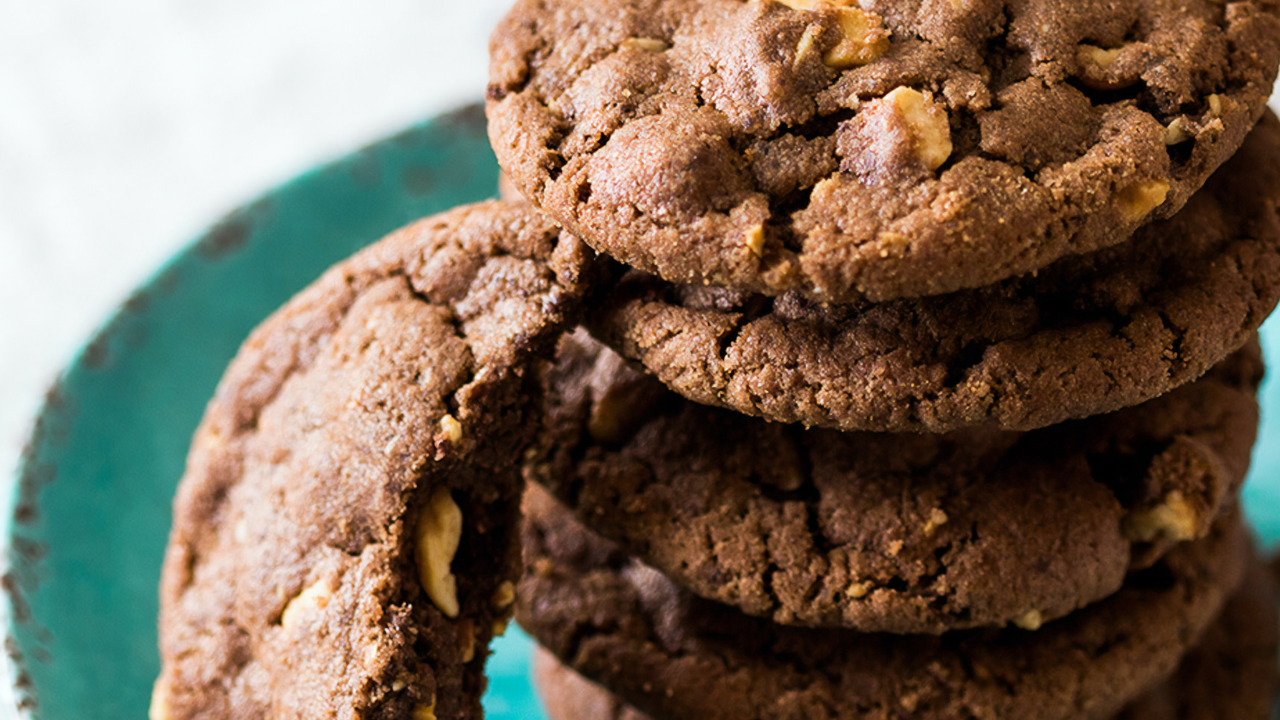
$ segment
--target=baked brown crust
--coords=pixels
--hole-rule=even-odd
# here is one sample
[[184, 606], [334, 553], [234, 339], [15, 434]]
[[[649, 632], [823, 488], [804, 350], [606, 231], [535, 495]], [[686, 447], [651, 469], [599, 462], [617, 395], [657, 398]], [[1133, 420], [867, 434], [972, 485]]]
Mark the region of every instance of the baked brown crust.
[[563, 662], [646, 714], [672, 720], [808, 718], [898, 719], [906, 712], [914, 718], [1005, 717], [1032, 720], [1098, 720], [1108, 717], [1170, 675], [1238, 587], [1251, 560], [1248, 538], [1238, 518], [1219, 524], [1207, 539], [1179, 546], [1150, 569], [1134, 574], [1117, 595], [1036, 630], [967, 631], [939, 636], [905, 636], [779, 626], [688, 595], [662, 576], [576, 523], [567, 511], [526, 495], [525, 571], [516, 615], [521, 625]]
[[[1117, 716], [1115, 720], [1264, 720], [1270, 716], [1276, 695], [1277, 661], [1277, 596], [1274, 582], [1262, 565], [1254, 564], [1243, 586], [1227, 603], [1221, 615], [1206, 632], [1199, 644], [1184, 657], [1173, 677], [1130, 704]], [[605, 689], [569, 669], [543, 648], [536, 649], [532, 665], [535, 681], [549, 720], [652, 720]]]
[[483, 657], [490, 637], [509, 613], [518, 566], [519, 453], [529, 438], [525, 416], [536, 399], [527, 366], [575, 319], [591, 252], [528, 209], [495, 202], [452, 210], [409, 226], [333, 268], [254, 331], [229, 367], [196, 434], [174, 505], [174, 522], [162, 575], [160, 629], [162, 671], [154, 696], [151, 718], [404, 718], [428, 708], [439, 718], [479, 718]]
[[1195, 379], [1246, 341], [1275, 307], [1280, 289], [1280, 123], [1269, 112], [1238, 153], [1173, 219], [1147, 226], [1127, 243], [1090, 254], [1069, 257], [1035, 275], [950, 295], [877, 304], [825, 305], [791, 294], [776, 299], [698, 285], [675, 286], [634, 271], [617, 285], [590, 319], [591, 331], [626, 357], [638, 361], [684, 397], [768, 419], [845, 430], [944, 432], [977, 424], [1027, 430], [1135, 405]]
[[1026, 433], [973, 429], [944, 435], [848, 433], [779, 425], [686, 401], [580, 332], [561, 339], [555, 365], [546, 370], [541, 437], [526, 457], [525, 476], [552, 492], [585, 524], [694, 593], [782, 624], [849, 627], [871, 632], [927, 633], [1006, 624], [1031, 616], [1044, 623], [1117, 592], [1131, 568], [1147, 566], [1178, 542], [1203, 537], [1220, 513], [1232, 507], [1247, 472], [1258, 420], [1255, 392], [1262, 375], [1261, 352], [1255, 341], [1196, 382], [1134, 408]]
[[[492, 34], [488, 114], [491, 141], [501, 165], [529, 198], [600, 251], [671, 282], [720, 285], [772, 296], [794, 291], [822, 302], [882, 301], [978, 287], [1045, 267], [1056, 259], [1121, 243], [1145, 222], [1171, 216], [1236, 149], [1263, 111], [1280, 61], [1280, 7], [1271, 0], [1139, 0], [938, 2], [931, 0], [787, 0], [521, 0]], [[859, 52], [832, 60], [841, 43], [860, 44]]]

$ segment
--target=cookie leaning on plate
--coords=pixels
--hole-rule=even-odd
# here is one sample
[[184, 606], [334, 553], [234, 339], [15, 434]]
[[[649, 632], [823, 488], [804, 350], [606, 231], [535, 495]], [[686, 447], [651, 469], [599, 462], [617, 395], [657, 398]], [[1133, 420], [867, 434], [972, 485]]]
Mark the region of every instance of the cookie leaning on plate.
[[[1199, 644], [1184, 657], [1174, 675], [1140, 698], [1130, 703], [1114, 720], [1266, 720], [1276, 696], [1277, 644], [1276, 587], [1266, 567], [1255, 563], [1241, 589], [1227, 603], [1221, 615], [1206, 632]], [[550, 720], [652, 720], [647, 716], [622, 702], [618, 697], [563, 665], [545, 649], [536, 650], [533, 665], [535, 682]]]
[[486, 644], [509, 617], [518, 567], [519, 454], [529, 436], [526, 416], [537, 396], [528, 366], [575, 318], [592, 252], [528, 209], [496, 202], [452, 210], [402, 229], [330, 270], [254, 331], [228, 369], [197, 431], [174, 505], [174, 523], [162, 576], [160, 628], [162, 671], [153, 695], [151, 720], [194, 718], [479, 718]]
[[583, 523], [698, 595], [783, 624], [846, 627], [892, 633], [938, 633], [961, 628], [1047, 622], [1116, 592], [1131, 569], [1151, 564], [1176, 543], [1203, 537], [1220, 513], [1234, 506], [1249, 464], [1258, 418], [1255, 392], [1263, 372], [1260, 349], [1254, 341], [1199, 380], [1141, 406], [1027, 433], [974, 429], [945, 435], [848, 433], [780, 425], [684, 400], [579, 331], [560, 340], [555, 366], [545, 371], [543, 430], [526, 457], [526, 477], [553, 492]]
[[602, 302], [589, 321], [594, 334], [690, 399], [774, 420], [847, 430], [944, 432], [966, 426], [991, 424], [1007, 429], [1028, 430], [1137, 404], [1196, 378], [1251, 337], [1280, 297], [1280, 122], [1269, 112], [1234, 157], [1171, 219], [1146, 226], [1129, 241], [1098, 252], [1063, 259], [1038, 274], [949, 295], [872, 304], [831, 305], [809, 301], [794, 293], [775, 298], [698, 285], [673, 285], [633, 270]]
[[976, 287], [1042, 268], [1058, 258], [1122, 243], [1139, 225], [1172, 215], [1239, 144], [1262, 112], [1280, 61], [1280, 8], [1268, 0], [1119, 0], [1114, 2], [853, 0], [522, 0], [492, 34], [488, 114], [491, 141], [500, 164], [528, 197], [597, 249], [672, 282], [721, 285], [772, 296], [793, 290], [819, 301], [888, 300]]
[[905, 713], [920, 720], [963, 717], [1038, 720], [1103, 720], [1169, 675], [1234, 593], [1251, 561], [1249, 540], [1238, 517], [1224, 518], [1206, 539], [1180, 545], [1152, 567], [1131, 575], [1120, 593], [1032, 632], [1019, 629], [965, 631], [938, 636], [906, 636], [780, 626], [695, 597], [577, 523], [566, 510], [526, 495], [525, 564], [516, 616], [522, 627], [565, 663], [645, 713], [668, 720], [823, 718], [895, 720]]

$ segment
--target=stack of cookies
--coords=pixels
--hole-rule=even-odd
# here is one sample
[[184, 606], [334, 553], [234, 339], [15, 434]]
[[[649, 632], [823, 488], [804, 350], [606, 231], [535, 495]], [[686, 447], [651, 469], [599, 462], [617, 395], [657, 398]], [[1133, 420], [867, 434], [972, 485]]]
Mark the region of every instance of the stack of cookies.
[[334, 267], [255, 330], [228, 369], [197, 431], [177, 495], [161, 588], [160, 656], [150, 718], [479, 719], [486, 649], [513, 614], [544, 645], [537, 672], [552, 720], [805, 718], [944, 719], [1266, 718], [1276, 686], [1276, 580], [1255, 556], [1237, 502], [1256, 432], [1262, 362], [1254, 333], [1280, 297], [1280, 122], [1264, 110], [1280, 61], [1280, 0], [519, 0], [494, 35], [488, 114], [495, 153], [521, 199], [464, 206], [406, 227]]
[[1280, 122], [1264, 110], [1280, 57], [1280, 4], [1268, 1], [749, 0], [521, 0], [493, 35], [488, 111], [493, 148], [513, 188], [605, 257], [609, 278], [589, 301], [584, 328], [564, 338], [542, 373], [541, 431], [525, 462], [525, 569], [517, 618], [544, 646], [537, 676], [552, 720], [758, 718], [1268, 718], [1275, 688], [1277, 631], [1273, 580], [1254, 558], [1237, 503], [1255, 435], [1261, 360], [1254, 334], [1280, 294]]

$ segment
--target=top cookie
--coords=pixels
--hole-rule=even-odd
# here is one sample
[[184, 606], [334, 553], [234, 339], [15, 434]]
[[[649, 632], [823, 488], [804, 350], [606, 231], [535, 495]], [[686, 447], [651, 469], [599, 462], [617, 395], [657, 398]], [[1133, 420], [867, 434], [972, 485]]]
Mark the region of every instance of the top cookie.
[[490, 203], [457, 209], [406, 228], [334, 268], [255, 330], [229, 367], [197, 433], [174, 505], [174, 523], [162, 576], [160, 628], [162, 672], [154, 694], [150, 718], [480, 718], [485, 648], [511, 611], [519, 560], [516, 542], [521, 481], [517, 461], [530, 432], [526, 414], [537, 401], [527, 364], [554, 341], [577, 310], [590, 251], [526, 208]]
[[961, 3], [920, 0], [521, 0], [499, 26], [491, 39], [490, 136], [499, 162], [525, 194], [593, 247], [669, 281], [718, 284], [773, 296], [795, 290], [821, 301], [888, 300], [980, 286], [1041, 268], [1057, 258], [1113, 245], [1150, 220], [1171, 216], [1236, 147], [1262, 112], [1280, 61], [1280, 6], [1269, 0], [1077, 0], [967, 0]]

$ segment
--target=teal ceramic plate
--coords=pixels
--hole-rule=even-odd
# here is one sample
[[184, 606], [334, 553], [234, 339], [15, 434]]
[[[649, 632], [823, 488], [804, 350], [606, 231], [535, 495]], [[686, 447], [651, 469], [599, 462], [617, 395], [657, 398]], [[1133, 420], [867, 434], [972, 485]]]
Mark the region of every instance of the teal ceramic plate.
[[[414, 218], [494, 195], [498, 170], [485, 138], [483, 114], [476, 107], [437, 118], [300, 177], [230, 215], [175, 258], [132, 297], [80, 353], [47, 397], [20, 466], [9, 538], [9, 573], [4, 577], [12, 618], [7, 647], [18, 665], [18, 695], [23, 705], [44, 720], [145, 718], [157, 663], [155, 623], [158, 575], [169, 526], [170, 502], [192, 433], [224, 367], [250, 329], [330, 265]], [[515, 630], [502, 639], [488, 667], [492, 683], [484, 701], [491, 719], [543, 717], [528, 680], [529, 639]], [[1280, 538], [1280, 428], [1267, 412], [1246, 503], [1265, 538]], [[1267, 382], [1263, 406], [1280, 414], [1280, 383]], [[1266, 334], [1272, 357], [1280, 357], [1280, 328]]]

